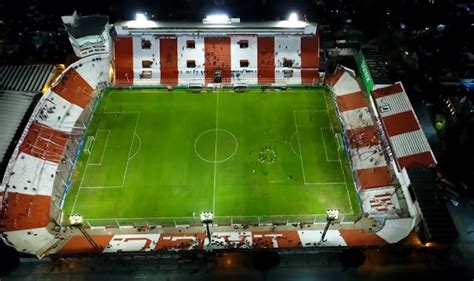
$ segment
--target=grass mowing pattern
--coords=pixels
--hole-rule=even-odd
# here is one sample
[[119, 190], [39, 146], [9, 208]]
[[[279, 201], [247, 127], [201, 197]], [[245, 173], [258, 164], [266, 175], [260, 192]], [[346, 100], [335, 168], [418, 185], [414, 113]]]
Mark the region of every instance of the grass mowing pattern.
[[172, 94], [162, 90], [135, 89], [129, 90], [112, 90], [103, 97], [89, 126], [87, 136], [96, 136], [90, 154], [82, 152], [72, 180], [72, 187], [65, 201], [65, 214], [79, 213], [87, 220], [102, 220], [115, 219], [190, 218], [204, 210], [211, 210], [218, 217], [323, 215], [327, 208], [341, 208], [341, 213], [358, 215], [360, 211], [346, 154], [343, 149], [338, 150], [335, 133], [341, 132], [329, 94], [324, 88], [307, 90], [299, 89], [280, 91], [251, 90], [239, 94], [224, 90], [212, 93], [189, 93], [184, 90], [175, 90]]

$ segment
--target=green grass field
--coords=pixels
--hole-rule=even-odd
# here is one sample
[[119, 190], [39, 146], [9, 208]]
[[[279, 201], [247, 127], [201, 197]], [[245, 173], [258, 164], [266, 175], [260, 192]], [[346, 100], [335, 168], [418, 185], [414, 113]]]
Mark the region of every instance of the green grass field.
[[344, 150], [338, 148], [336, 133], [340, 131], [328, 92], [324, 88], [308, 90], [262, 91], [257, 89], [239, 93], [223, 90], [211, 93], [191, 93], [184, 90], [173, 91], [145, 89], [113, 90], [104, 95], [88, 128], [84, 147], [91, 152], [82, 152], [72, 179], [72, 186], [65, 203], [65, 214], [81, 214], [85, 220], [94, 221], [100, 225], [102, 221], [127, 219], [134, 220], [187, 219], [203, 211], [214, 211], [216, 218], [233, 217], [275, 216], [282, 217], [323, 215], [328, 208], [339, 208], [343, 214], [356, 215], [360, 213], [352, 177]]

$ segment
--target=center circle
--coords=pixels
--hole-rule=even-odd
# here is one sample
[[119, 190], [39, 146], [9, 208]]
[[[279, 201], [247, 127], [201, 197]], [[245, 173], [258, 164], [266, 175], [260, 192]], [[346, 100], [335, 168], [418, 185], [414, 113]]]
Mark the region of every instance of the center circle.
[[238, 149], [238, 142], [236, 138], [232, 133], [227, 130], [223, 129], [210, 129], [201, 133], [196, 139], [194, 143], [194, 149], [197, 156], [202, 160], [209, 163], [219, 163], [224, 162], [230, 159], [234, 156]]

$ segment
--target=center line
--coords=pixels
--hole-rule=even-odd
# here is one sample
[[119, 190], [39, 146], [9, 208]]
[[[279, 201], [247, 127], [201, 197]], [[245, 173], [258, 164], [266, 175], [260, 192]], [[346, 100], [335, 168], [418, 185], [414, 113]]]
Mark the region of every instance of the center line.
[[217, 92], [216, 95], [217, 95], [216, 110], [216, 129], [215, 144], [215, 148], [214, 167], [214, 171], [213, 190], [213, 213], [215, 213], [215, 209], [216, 189], [216, 184], [217, 164], [217, 146], [218, 126], [218, 118], [219, 110], [218, 106], [219, 102], [219, 92]]

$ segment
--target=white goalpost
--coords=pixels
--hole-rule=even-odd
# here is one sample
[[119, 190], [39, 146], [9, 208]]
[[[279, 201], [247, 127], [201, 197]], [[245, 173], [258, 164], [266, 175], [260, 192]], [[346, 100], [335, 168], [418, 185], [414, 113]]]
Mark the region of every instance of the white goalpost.
[[342, 134], [340, 133], [335, 133], [334, 135], [337, 146], [338, 151], [339, 151], [344, 148], [342, 137]]
[[95, 136], [88, 136], [86, 142], [86, 143], [84, 147], [84, 151], [86, 154], [90, 154], [91, 153], [91, 149], [93, 144], [95, 141]]

